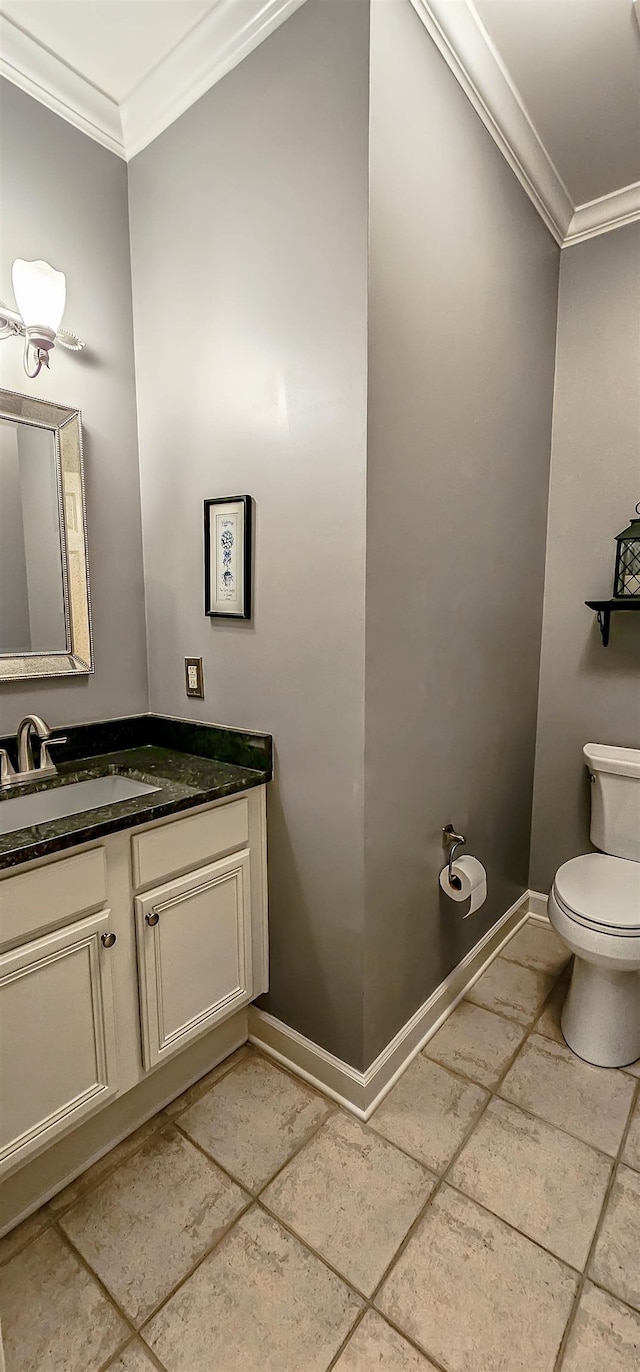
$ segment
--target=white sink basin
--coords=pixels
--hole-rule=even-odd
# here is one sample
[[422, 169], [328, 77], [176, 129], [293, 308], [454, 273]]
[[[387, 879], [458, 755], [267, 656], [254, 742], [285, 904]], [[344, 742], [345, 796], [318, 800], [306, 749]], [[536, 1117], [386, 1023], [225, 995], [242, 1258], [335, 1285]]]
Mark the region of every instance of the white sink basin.
[[156, 792], [161, 788], [141, 782], [129, 777], [115, 774], [64, 785], [27, 795], [0, 800], [0, 834], [4, 834], [89, 810], [110, 805], [144, 795]]

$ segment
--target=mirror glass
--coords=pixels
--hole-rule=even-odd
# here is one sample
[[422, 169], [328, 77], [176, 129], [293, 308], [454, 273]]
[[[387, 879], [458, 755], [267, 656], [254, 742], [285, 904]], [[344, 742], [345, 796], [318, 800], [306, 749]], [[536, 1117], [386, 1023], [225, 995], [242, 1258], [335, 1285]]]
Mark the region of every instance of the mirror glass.
[[0, 682], [92, 673], [93, 659], [85, 513], [81, 422], [80, 411], [0, 388]]
[[64, 652], [69, 648], [65, 613], [61, 530], [55, 438], [54, 430], [0, 418], [0, 654]]

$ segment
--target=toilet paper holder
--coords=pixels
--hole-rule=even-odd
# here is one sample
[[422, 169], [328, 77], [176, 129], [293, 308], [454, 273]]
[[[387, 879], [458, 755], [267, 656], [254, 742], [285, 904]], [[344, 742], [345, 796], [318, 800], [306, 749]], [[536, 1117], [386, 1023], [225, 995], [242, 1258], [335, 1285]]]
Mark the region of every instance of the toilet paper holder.
[[451, 824], [447, 824], [443, 829], [444, 842], [449, 845], [448, 874], [449, 884], [455, 889], [460, 889], [461, 883], [459, 879], [453, 872], [453, 864], [457, 850], [466, 843], [466, 837], [455, 832]]

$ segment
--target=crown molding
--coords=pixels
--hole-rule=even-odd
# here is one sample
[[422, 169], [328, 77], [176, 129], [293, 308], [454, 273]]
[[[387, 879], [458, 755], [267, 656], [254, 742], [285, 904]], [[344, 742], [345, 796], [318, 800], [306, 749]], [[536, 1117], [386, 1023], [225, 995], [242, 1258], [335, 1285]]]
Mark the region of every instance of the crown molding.
[[562, 245], [574, 211], [568, 191], [542, 143], [515, 87], [473, 5], [467, 0], [410, 0], [413, 7], [471, 103], [557, 242]]
[[121, 112], [127, 158], [132, 158], [152, 141], [209, 89], [248, 55], [306, 1], [304, 0], [244, 0], [240, 6], [236, 0], [220, 0], [122, 103]]
[[251, 52], [306, 1], [300, 0], [220, 0], [119, 105], [7, 18], [0, 14], [0, 74], [126, 161], [135, 156], [216, 83]]
[[126, 158], [119, 105], [22, 30], [4, 15], [0, 15], [0, 74], [80, 130], [122, 158]]
[[633, 222], [640, 220], [640, 181], [577, 207], [571, 220], [563, 246], [569, 246]]
[[[575, 206], [561, 177], [533, 125], [521, 97], [483, 24], [472, 0], [409, 0], [466, 95], [560, 247], [566, 247], [640, 218], [640, 185], [629, 186], [580, 206]], [[640, 0], [634, 0], [637, 14]]]

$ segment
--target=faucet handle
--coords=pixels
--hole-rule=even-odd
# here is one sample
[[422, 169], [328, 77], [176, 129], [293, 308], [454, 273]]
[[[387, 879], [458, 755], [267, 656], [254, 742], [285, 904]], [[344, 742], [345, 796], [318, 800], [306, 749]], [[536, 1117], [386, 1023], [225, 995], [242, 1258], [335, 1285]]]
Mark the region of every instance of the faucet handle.
[[0, 747], [0, 787], [11, 785], [13, 779], [16, 775], [13, 765], [6, 749]]
[[56, 772], [56, 767], [50, 755], [49, 750], [52, 746], [63, 744], [67, 742], [67, 736], [58, 736], [53, 738], [43, 739], [41, 742], [41, 747], [38, 771], [40, 772], [45, 771], [51, 774]]

